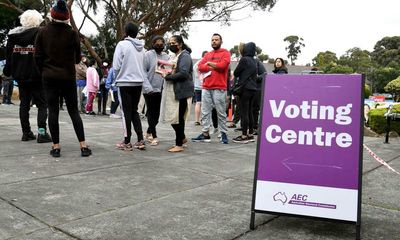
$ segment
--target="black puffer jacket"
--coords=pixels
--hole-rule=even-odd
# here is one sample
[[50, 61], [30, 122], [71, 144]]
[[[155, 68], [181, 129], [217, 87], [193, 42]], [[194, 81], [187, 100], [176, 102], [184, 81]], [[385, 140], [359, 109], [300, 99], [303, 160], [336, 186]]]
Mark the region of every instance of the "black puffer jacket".
[[255, 43], [251, 42], [248, 43], [244, 45], [243, 57], [240, 60], [234, 72], [234, 77], [238, 78], [238, 82], [240, 85], [244, 85], [245, 89], [257, 91], [257, 84], [256, 80], [257, 76], [257, 63], [255, 59], [254, 58], [256, 51], [256, 47]]
[[8, 37], [6, 53], [6, 64], [4, 70], [4, 74], [7, 76], [12, 76], [12, 78], [19, 82], [24, 82], [41, 81], [41, 76], [36, 66], [34, 61], [35, 43], [35, 39], [39, 29], [35, 27], [31, 28], [21, 27], [10, 30]]

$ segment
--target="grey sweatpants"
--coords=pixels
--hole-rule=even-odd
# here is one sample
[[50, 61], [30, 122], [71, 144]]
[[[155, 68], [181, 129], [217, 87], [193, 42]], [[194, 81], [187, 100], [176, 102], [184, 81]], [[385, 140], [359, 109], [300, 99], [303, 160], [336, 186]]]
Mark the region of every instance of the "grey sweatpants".
[[209, 132], [212, 124], [211, 116], [212, 110], [215, 106], [217, 112], [218, 122], [218, 127], [221, 133], [227, 133], [226, 120], [226, 98], [227, 92], [224, 90], [210, 90], [202, 89], [202, 101], [201, 112], [202, 114], [201, 119], [203, 126], [202, 132]]

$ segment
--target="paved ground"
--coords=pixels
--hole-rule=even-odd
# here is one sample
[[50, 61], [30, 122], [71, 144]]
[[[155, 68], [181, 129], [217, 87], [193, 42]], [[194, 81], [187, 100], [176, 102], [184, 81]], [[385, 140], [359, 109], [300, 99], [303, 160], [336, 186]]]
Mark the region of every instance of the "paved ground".
[[[114, 149], [113, 145], [121, 139], [121, 125], [119, 120], [102, 117], [91, 117], [83, 116], [87, 140], [94, 152], [93, 156], [86, 158], [80, 157], [78, 144], [66, 111], [61, 113], [61, 130], [62, 158], [56, 159], [49, 156], [50, 144], [38, 144], [34, 142], [22, 142], [18, 117], [18, 106], [0, 105], [0, 239], [64, 240], [71, 239], [231, 239], [247, 240], [262, 239], [328, 239], [355, 239], [355, 227], [352, 225], [297, 218], [257, 214], [256, 220], [257, 230], [249, 231], [249, 225], [256, 144], [239, 145], [235, 144], [223, 145], [218, 143], [216, 135], [211, 144], [190, 143], [185, 152], [176, 154], [167, 153], [167, 149], [173, 144], [174, 134], [171, 127], [166, 124], [159, 125], [160, 146], [148, 148], [144, 151], [122, 152]], [[400, 177], [379, 164], [364, 151], [363, 203], [362, 208], [362, 239], [400, 239]], [[364, 138], [365, 143], [374, 151], [396, 169], [400, 171], [400, 140], [392, 139], [390, 144], [382, 144], [382, 138]], [[201, 129], [194, 126], [193, 119], [188, 123], [187, 135], [191, 137], [199, 133]], [[229, 138], [236, 134], [230, 131]], [[36, 122], [33, 118], [31, 122], [35, 126]]]

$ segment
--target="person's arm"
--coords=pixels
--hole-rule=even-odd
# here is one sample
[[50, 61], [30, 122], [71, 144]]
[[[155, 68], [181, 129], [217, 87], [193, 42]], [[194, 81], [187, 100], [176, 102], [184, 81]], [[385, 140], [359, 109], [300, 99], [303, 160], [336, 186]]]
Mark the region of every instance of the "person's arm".
[[142, 54], [144, 55], [143, 58], [144, 63], [143, 64], [143, 72], [144, 76], [143, 83], [142, 89], [143, 87], [143, 93], [144, 93], [148, 94], [153, 92], [153, 88], [149, 80], [148, 72], [146, 70], [145, 62], [146, 62], [145, 60], [146, 56], [145, 58], [145, 53], [143, 52]]
[[9, 38], [7, 42], [6, 49], [6, 62], [3, 70], [3, 74], [7, 77], [11, 77], [12, 73], [12, 62], [13, 44], [10, 38]]
[[79, 63], [81, 59], [81, 55], [80, 40], [78, 33], [74, 30], [73, 31], [74, 35], [75, 53], [75, 64], [78, 64]]
[[221, 59], [219, 62], [211, 62], [205, 63], [209, 66], [214, 70], [219, 72], [223, 72], [229, 67], [230, 61], [230, 53], [228, 51], [224, 51], [222, 54]]
[[246, 62], [246, 57], [242, 57], [239, 62], [235, 70], [234, 71], [234, 77], [239, 77], [242, 72], [245, 68]]
[[120, 42], [120, 43], [117, 44], [114, 54], [113, 60], [114, 76], [114, 80], [117, 77], [122, 65], [122, 63], [124, 56]]
[[113, 72], [114, 72], [113, 68], [110, 68], [106, 81], [105, 87], [107, 88], [105, 89], [110, 89], [113, 82]]
[[43, 36], [42, 29], [39, 29], [38, 33], [35, 40], [35, 50], [34, 57], [36, 66], [40, 73], [42, 73], [43, 69], [43, 60], [44, 62], [43, 55], [42, 37], [42, 34]]
[[200, 61], [198, 65], [198, 71], [202, 73], [208, 72], [212, 70], [209, 65], [206, 64], [209, 54], [208, 52]]
[[179, 60], [178, 63], [179, 64], [177, 69], [179, 69], [179, 71], [173, 74], [167, 75], [165, 78], [165, 80], [170, 81], [184, 81], [191, 77], [190, 73], [191, 71], [190, 66], [191, 68], [191, 61], [192, 61], [189, 54], [185, 55], [181, 55]]

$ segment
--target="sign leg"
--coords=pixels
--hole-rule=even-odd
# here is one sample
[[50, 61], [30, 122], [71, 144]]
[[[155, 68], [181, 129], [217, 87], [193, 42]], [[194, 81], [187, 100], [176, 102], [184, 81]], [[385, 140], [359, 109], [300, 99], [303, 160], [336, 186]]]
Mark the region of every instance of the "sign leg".
[[361, 240], [361, 224], [360, 223], [356, 223], [356, 240]]
[[253, 209], [251, 212], [250, 227], [250, 229], [253, 230], [255, 229], [255, 212]]

